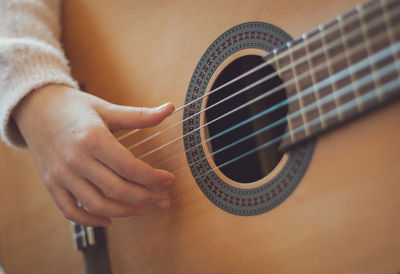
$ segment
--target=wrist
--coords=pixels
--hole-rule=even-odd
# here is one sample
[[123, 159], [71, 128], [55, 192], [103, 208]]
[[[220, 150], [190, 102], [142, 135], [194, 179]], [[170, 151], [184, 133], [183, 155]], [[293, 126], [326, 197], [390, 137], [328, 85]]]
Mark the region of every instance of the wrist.
[[26, 138], [26, 129], [33, 125], [33, 119], [40, 119], [40, 113], [44, 111], [47, 106], [49, 106], [52, 97], [58, 96], [60, 92], [63, 92], [70, 87], [62, 85], [46, 85], [46, 86], [32, 91], [21, 100], [13, 110], [11, 114], [11, 117], [15, 122], [23, 137]]

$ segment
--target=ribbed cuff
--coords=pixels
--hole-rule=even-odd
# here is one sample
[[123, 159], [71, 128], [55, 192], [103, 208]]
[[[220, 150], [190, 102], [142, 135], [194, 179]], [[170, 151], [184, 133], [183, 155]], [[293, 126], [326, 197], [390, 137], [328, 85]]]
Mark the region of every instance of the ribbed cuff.
[[54, 84], [61, 84], [73, 87], [78, 88], [77, 84], [70, 75], [67, 62], [62, 53], [56, 49], [50, 46], [44, 46], [48, 48], [43, 50], [43, 44], [36, 48], [23, 46], [18, 50], [13, 49], [9, 54], [13, 55], [18, 54], [18, 56], [1, 60], [7, 50], [0, 49], [0, 65], [2, 66], [6, 63], [4, 67], [0, 69], [0, 86], [0, 123], [0, 133], [7, 144], [14, 147], [26, 147], [26, 144], [15, 122], [11, 116], [13, 110], [18, 104], [27, 94], [47, 85]]

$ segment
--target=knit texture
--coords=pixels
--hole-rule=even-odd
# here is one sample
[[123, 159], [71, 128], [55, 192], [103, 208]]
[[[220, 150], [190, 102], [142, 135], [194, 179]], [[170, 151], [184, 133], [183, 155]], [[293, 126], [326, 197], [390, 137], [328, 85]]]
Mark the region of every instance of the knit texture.
[[77, 83], [71, 78], [68, 64], [59, 41], [60, 37], [59, 9], [60, 5], [58, 0], [0, 0], [0, 133], [3, 140], [10, 146], [21, 147], [27, 146], [15, 122], [11, 116], [13, 110], [26, 95], [44, 86], [51, 84], [62, 84], [77, 88]]

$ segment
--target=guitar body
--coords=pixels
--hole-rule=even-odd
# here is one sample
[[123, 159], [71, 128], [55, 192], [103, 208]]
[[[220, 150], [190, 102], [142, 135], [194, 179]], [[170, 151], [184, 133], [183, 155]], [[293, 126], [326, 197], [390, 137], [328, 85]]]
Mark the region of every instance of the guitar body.
[[[171, 191], [173, 204], [169, 210], [152, 209], [147, 216], [112, 220], [113, 224], [107, 231], [112, 273], [398, 273], [400, 269], [400, 220], [397, 216], [400, 211], [400, 102], [396, 101], [317, 138], [310, 155], [309, 162], [297, 186], [284, 201], [271, 210], [250, 216], [227, 212], [210, 201], [196, 183], [185, 154], [185, 140], [181, 139], [145, 160], [154, 165], [173, 155], [177, 157], [161, 166], [169, 171], [177, 171], [175, 184]], [[244, 22], [266, 22], [276, 26], [295, 38], [342, 13], [354, 8], [358, 1], [147, 1], [63, 1], [64, 44], [74, 77], [85, 86], [86, 90], [114, 103], [138, 106], [155, 106], [169, 101], [178, 107], [184, 105], [193, 72], [207, 48], [225, 31]], [[1, 146], [1, 174], [6, 174], [6, 181], [1, 181], [2, 189], [9, 189], [15, 197], [1, 192], [2, 204], [1, 214], [2, 228], [0, 241], [7, 273], [21, 273], [24, 269], [13, 256], [37, 258], [23, 272], [38, 273], [82, 273], [78, 255], [65, 242], [68, 226], [43, 189], [39, 191], [40, 179], [25, 152], [15, 160], [8, 149]], [[138, 156], [184, 134], [182, 126], [178, 127], [134, 149], [134, 154]], [[21, 218], [25, 227], [36, 229], [35, 234], [52, 235], [59, 241], [29, 241], [14, 245], [18, 238], [11, 228], [21, 226]], [[179, 111], [159, 126], [134, 135], [124, 141], [127, 147], [150, 135], [183, 119], [183, 111]], [[234, 52], [216, 70], [210, 82], [233, 60], [248, 54], [262, 55], [266, 51], [250, 48]], [[34, 194], [25, 196], [16, 220], [14, 213], [4, 209], [14, 206], [24, 185], [35, 186]], [[266, 184], [281, 171], [293, 152], [289, 149], [274, 169], [264, 178], [257, 181], [255, 185]], [[42, 265], [47, 255], [32, 251], [40, 249], [52, 254], [63, 252], [67, 261], [57, 266]], [[245, 189], [253, 186], [240, 184], [216, 170], [216, 174], [228, 185]], [[47, 227], [34, 225], [41, 216], [46, 216], [52, 226]], [[28, 168], [28, 173], [20, 174], [20, 162]], [[206, 139], [207, 133], [202, 130], [201, 137]], [[54, 254], [49, 260], [58, 261]], [[32, 210], [39, 200], [41, 205]]]

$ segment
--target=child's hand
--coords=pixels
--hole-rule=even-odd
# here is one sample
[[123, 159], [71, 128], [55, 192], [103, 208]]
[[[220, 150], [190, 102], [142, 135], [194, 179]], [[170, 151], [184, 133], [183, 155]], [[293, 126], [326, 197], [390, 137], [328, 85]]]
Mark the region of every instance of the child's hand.
[[[94, 226], [105, 226], [111, 223], [110, 217], [141, 215], [145, 214], [149, 206], [168, 207], [170, 203], [170, 198], [162, 189], [172, 184], [174, 177], [171, 173], [153, 168], [144, 162], [137, 159], [123, 146], [116, 139], [110, 132], [120, 129], [133, 129], [153, 126], [159, 123], [175, 109], [171, 103], [158, 108], [139, 108], [120, 106], [109, 103], [94, 96], [63, 86], [53, 86], [45, 87], [33, 92], [24, 99], [14, 111], [13, 116], [26, 142], [48, 190], [65, 217], [80, 224]], [[84, 206], [86, 210], [77, 206], [76, 200], [80, 201]]]

